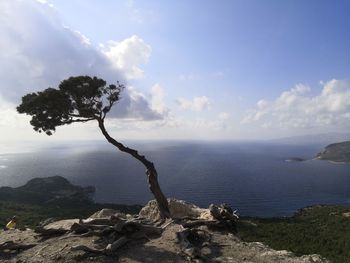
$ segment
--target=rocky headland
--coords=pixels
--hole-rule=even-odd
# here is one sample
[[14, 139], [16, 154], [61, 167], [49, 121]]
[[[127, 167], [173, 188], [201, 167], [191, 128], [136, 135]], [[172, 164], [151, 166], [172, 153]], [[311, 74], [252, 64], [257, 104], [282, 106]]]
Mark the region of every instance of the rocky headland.
[[321, 160], [326, 160], [337, 163], [350, 163], [350, 141], [345, 141], [343, 142], [335, 143], [327, 145], [324, 150], [316, 154], [315, 158]]
[[67, 179], [61, 176], [51, 176], [53, 177], [34, 178], [30, 180], [24, 185], [16, 188], [8, 187], [0, 187], [0, 201], [7, 201], [36, 204], [41, 203], [52, 204], [59, 205], [57, 204], [75, 205], [81, 203], [93, 203], [93, 196], [95, 192], [95, 187], [91, 186], [83, 187], [71, 184]]

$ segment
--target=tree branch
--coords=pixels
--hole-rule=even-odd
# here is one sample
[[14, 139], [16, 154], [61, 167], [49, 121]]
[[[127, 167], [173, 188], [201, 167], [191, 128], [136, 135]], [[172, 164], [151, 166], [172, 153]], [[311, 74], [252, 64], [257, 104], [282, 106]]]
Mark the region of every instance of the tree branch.
[[87, 118], [85, 119], [72, 119], [66, 122], [65, 123], [65, 124], [69, 124], [75, 122], [86, 122], [97, 119], [95, 118]]

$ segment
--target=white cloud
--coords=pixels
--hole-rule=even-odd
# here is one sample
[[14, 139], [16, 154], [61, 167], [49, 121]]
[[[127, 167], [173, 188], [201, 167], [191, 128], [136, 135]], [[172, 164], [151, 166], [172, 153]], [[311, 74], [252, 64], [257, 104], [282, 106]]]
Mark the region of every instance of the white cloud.
[[187, 109], [195, 111], [201, 111], [206, 110], [210, 108], [210, 101], [208, 97], [204, 96], [199, 96], [201, 97], [195, 97], [191, 100], [190, 100], [183, 98], [178, 98], [176, 101], [181, 108], [183, 109]]
[[35, 0], [38, 2], [42, 4], [47, 4], [47, 0]]
[[[136, 35], [118, 42], [114, 41], [109, 42], [103, 53], [100, 48], [92, 45], [89, 39], [80, 32], [64, 26], [56, 9], [50, 7], [47, 1], [25, 0], [2, 0], [0, 4], [0, 50], [5, 51], [0, 53], [0, 76], [1, 82], [0, 95], [3, 99], [16, 105], [25, 93], [41, 90], [50, 87], [56, 87], [60, 81], [70, 76], [85, 75], [97, 75], [112, 84], [118, 80], [125, 83], [126, 79], [140, 77], [143, 73], [138, 65], [148, 61], [152, 48]], [[129, 88], [124, 91], [122, 100], [115, 107], [111, 113], [113, 117], [143, 120], [163, 119], [162, 113], [152, 109], [149, 99], [134, 88]]]
[[[13, 1], [0, 1], [0, 49], [7, 52], [0, 52], [0, 78], [2, 81], [1, 94], [7, 99], [18, 102], [22, 94], [32, 91], [55, 85], [68, 76], [86, 74], [92, 75], [95, 74], [106, 78], [110, 78], [113, 82], [115, 78], [123, 80], [122, 73], [114, 71], [109, 62], [102, 53], [92, 46], [87, 44], [82, 35], [62, 25], [56, 10], [47, 5], [34, 1], [25, 1], [13, 0]], [[112, 79], [113, 73], [116, 77]]]
[[[89, 38], [88, 38], [79, 31], [77, 30], [72, 30], [72, 31], [80, 40], [80, 42], [86, 46], [91, 46], [91, 43]], [[68, 30], [70, 29], [68, 28], [67, 28]]]
[[135, 79], [143, 77], [144, 71], [137, 65], [147, 63], [151, 55], [152, 50], [150, 46], [145, 43], [142, 39], [135, 35], [131, 36], [131, 37], [119, 42], [115, 41], [109, 41], [105, 47], [104, 46], [103, 52], [111, 62], [116, 69], [123, 71], [128, 79]]
[[158, 109], [153, 109], [152, 105], [151, 100], [146, 97], [143, 93], [134, 88], [130, 86], [122, 96], [119, 102], [114, 106], [109, 115], [109, 117], [116, 118], [120, 118], [132, 120], [143, 121], [148, 121], [161, 120], [167, 115], [163, 112], [156, 111]]
[[0, 97], [0, 117], [1, 115], [0, 122], [0, 126], [2, 130], [7, 127], [12, 127], [12, 128], [16, 127], [19, 119], [24, 119], [16, 112], [15, 107], [15, 105], [4, 100]]
[[220, 114], [219, 112], [218, 118], [221, 120], [225, 120], [229, 119], [230, 116], [229, 113], [225, 112], [221, 112]]
[[157, 83], [152, 87], [151, 92], [152, 97], [151, 101], [152, 109], [161, 114], [166, 114], [169, 110], [166, 108], [164, 100], [166, 93], [165, 95], [165, 90]]
[[338, 129], [342, 127], [349, 127], [350, 115], [350, 83], [343, 81], [334, 79], [327, 82], [322, 82], [323, 88], [319, 95], [309, 96], [310, 88], [300, 83], [288, 91], [283, 92], [279, 97], [272, 101], [262, 100], [258, 101], [256, 109], [252, 110], [243, 118], [242, 123], [255, 123], [265, 128], [275, 128], [286, 129], [290, 128], [297, 129], [325, 128]]

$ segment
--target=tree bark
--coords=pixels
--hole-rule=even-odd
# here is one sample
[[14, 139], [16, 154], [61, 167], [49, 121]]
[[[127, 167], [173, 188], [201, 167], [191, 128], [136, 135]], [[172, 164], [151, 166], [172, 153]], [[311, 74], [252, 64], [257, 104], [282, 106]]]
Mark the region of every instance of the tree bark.
[[116, 147], [121, 151], [129, 154], [141, 162], [146, 168], [146, 174], [148, 178], [148, 182], [150, 190], [154, 196], [157, 202], [161, 217], [161, 218], [165, 219], [166, 218], [170, 218], [170, 213], [168, 205], [168, 201], [162, 192], [158, 182], [158, 177], [157, 172], [153, 163], [145, 158], [145, 156], [141, 155], [135, 150], [131, 148], [125, 146], [121, 143], [117, 141], [109, 135], [104, 125], [104, 119], [98, 119], [99, 127], [106, 139], [110, 143]]

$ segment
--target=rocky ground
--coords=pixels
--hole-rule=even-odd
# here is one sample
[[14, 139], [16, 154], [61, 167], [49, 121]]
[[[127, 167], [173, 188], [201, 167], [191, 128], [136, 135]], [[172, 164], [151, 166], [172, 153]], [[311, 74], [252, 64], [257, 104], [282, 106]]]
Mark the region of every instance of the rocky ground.
[[[190, 262], [257, 262], [266, 263], [279, 262], [302, 263], [329, 262], [317, 255], [309, 255], [297, 257], [290, 252], [273, 250], [261, 243], [249, 243], [241, 241], [237, 236], [232, 233], [232, 228], [218, 227], [213, 228], [211, 225], [198, 223], [205, 222], [215, 223], [216, 219], [212, 215], [208, 209], [202, 209], [182, 201], [170, 200], [170, 208], [173, 219], [161, 222], [154, 202], [150, 202], [140, 213], [138, 217], [123, 214], [108, 209], [94, 214], [90, 219], [83, 221], [76, 219], [53, 222], [44, 226], [47, 231], [60, 230], [61, 233], [42, 235], [46, 232], [37, 233], [30, 229], [24, 231], [16, 230], [0, 231], [0, 258], [1, 262], [85, 262]], [[124, 226], [130, 227], [130, 222], [147, 222], [147, 226], [162, 230], [156, 233], [140, 235], [136, 238], [129, 238], [127, 243], [112, 251], [105, 249], [110, 240], [110, 236], [114, 234], [103, 235], [99, 232], [94, 231], [95, 234], [88, 235], [72, 231], [72, 226], [83, 225], [88, 222], [106, 222], [112, 219], [124, 220]], [[88, 252], [81, 247], [91, 248], [96, 251]], [[128, 232], [125, 236], [130, 237], [135, 235]], [[115, 229], [122, 232], [121, 228], [114, 226]]]

